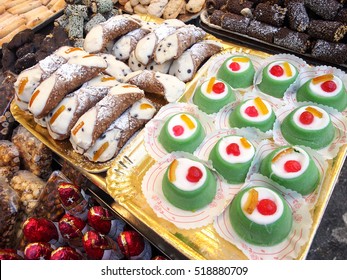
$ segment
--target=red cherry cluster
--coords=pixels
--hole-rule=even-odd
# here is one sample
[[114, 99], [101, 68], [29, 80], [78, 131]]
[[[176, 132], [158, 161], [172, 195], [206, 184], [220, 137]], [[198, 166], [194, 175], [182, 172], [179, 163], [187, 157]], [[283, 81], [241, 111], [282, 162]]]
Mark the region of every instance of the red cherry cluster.
[[195, 166], [191, 166], [188, 170], [188, 172], [186, 178], [189, 182], [195, 183], [199, 181], [202, 178], [203, 174], [201, 170], [197, 167]]
[[277, 207], [274, 201], [273, 201], [269, 199], [263, 199], [259, 201], [257, 205], [257, 209], [260, 214], [265, 215], [267, 216], [272, 215], [277, 211]]
[[217, 94], [223, 93], [225, 89], [225, 87], [224, 83], [220, 82], [218, 82], [214, 84], [212, 88], [213, 92]]
[[257, 108], [254, 106], [250, 106], [246, 108], [245, 113], [250, 117], [257, 117], [259, 114]]
[[325, 81], [325, 82], [321, 84], [321, 89], [324, 91], [329, 93], [335, 91], [337, 87], [336, 83], [335, 82], [330, 80], [331, 81]]
[[238, 144], [236, 143], [232, 143], [228, 145], [226, 149], [226, 153], [229, 155], [238, 156], [240, 155], [240, 149]]
[[177, 125], [173, 127], [173, 132], [175, 136], [181, 136], [184, 132], [184, 127], [180, 125]]
[[239, 71], [241, 68], [240, 64], [236, 62], [232, 62], [231, 64], [230, 62], [229, 68], [233, 71]]
[[300, 171], [302, 167], [301, 168], [301, 164], [298, 161], [294, 160], [287, 160], [289, 161], [285, 162], [284, 166], [284, 170], [289, 173], [294, 173]]
[[273, 76], [280, 77], [284, 74], [284, 69], [279, 65], [273, 65], [275, 66], [271, 67], [270, 72]]
[[314, 119], [314, 115], [311, 112], [305, 111], [300, 115], [299, 120], [300, 122], [305, 125], [308, 125], [312, 123]]

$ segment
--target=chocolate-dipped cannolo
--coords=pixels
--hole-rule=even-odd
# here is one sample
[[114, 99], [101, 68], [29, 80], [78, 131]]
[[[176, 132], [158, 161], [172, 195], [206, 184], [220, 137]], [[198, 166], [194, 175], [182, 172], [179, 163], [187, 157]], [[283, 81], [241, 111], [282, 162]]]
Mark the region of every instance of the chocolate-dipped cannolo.
[[247, 29], [247, 35], [248, 35], [254, 38], [271, 43], [273, 43], [273, 39], [275, 34], [278, 32], [279, 28], [272, 26], [273, 25], [266, 24], [256, 20], [252, 20], [249, 25]]
[[340, 10], [335, 18], [335, 21], [344, 22], [342, 23], [347, 23], [347, 7], [346, 9], [342, 9]]
[[82, 84], [96, 76], [107, 68], [107, 63], [102, 57], [94, 55], [84, 55], [69, 59], [69, 61], [60, 67], [48, 78], [42, 82], [35, 90], [31, 97], [28, 109], [36, 118], [41, 118], [45, 116], [56, 107], [59, 103], [67, 94], [81, 86]]
[[343, 6], [342, 4], [335, 0], [304, 0], [306, 7], [308, 8], [315, 13], [320, 16], [324, 19], [328, 20], [332, 20], [335, 18], [339, 11]]
[[347, 44], [339, 43], [333, 43], [322, 40], [317, 40], [317, 41], [312, 49], [311, 53], [313, 57], [320, 59], [324, 61], [334, 63], [341, 64], [346, 63], [347, 59]]
[[205, 37], [206, 32], [202, 29], [193, 25], [187, 25], [187, 26], [179, 28], [176, 32], [170, 35], [161, 41], [158, 45], [154, 53], [154, 61], [159, 64], [161, 64], [167, 61], [172, 59], [176, 59], [188, 48]]
[[221, 44], [215, 41], [211, 40], [204, 40], [195, 44], [189, 49], [183, 53], [180, 57], [173, 62], [170, 68], [169, 74], [175, 76], [182, 81], [185, 82], [192, 80], [200, 65], [210, 57], [215, 54], [222, 50]]
[[210, 16], [209, 15], [209, 19], [210, 23], [215, 25], [220, 26], [222, 25], [222, 19], [225, 13], [223, 11], [219, 10], [214, 10]]
[[109, 160], [115, 156], [135, 132], [142, 128], [154, 115], [156, 112], [156, 108], [154, 104], [146, 98], [143, 98], [136, 102], [108, 127], [106, 131], [97, 139], [94, 145], [87, 150], [84, 154], [88, 159], [94, 162], [104, 162]]
[[269, 4], [271, 3], [259, 3], [254, 10], [253, 14], [255, 19], [262, 22], [278, 27], [279, 27], [283, 26], [285, 17], [286, 15], [287, 9], [280, 6], [276, 4], [274, 5]]
[[309, 35], [304, 33], [298, 32], [293, 31], [287, 28], [282, 28], [275, 34], [274, 38], [274, 42], [275, 44], [289, 49], [300, 53], [304, 53], [309, 49], [310, 45]]
[[49, 134], [53, 139], [60, 140], [67, 139], [70, 135], [71, 130], [81, 116], [107, 95], [110, 88], [119, 84], [119, 82], [113, 77], [105, 75], [100, 75], [82, 85], [82, 87], [64, 97], [64, 99], [57, 105], [55, 109], [51, 111], [47, 117], [47, 126]]
[[206, 0], [206, 7], [208, 14], [212, 14], [214, 11], [219, 10], [226, 4], [227, 0]]
[[163, 97], [169, 102], [174, 102], [184, 93], [185, 89], [185, 83], [181, 81], [177, 78], [171, 75], [164, 74], [148, 70], [140, 70], [129, 74], [126, 78], [126, 82], [137, 86], [146, 92], [155, 94]]
[[175, 32], [179, 28], [186, 25], [181, 21], [171, 19], [169, 20], [165, 20], [164, 23], [159, 26], [151, 32], [144, 37], [138, 42], [134, 51], [136, 58], [142, 65], [147, 65], [153, 60], [153, 56], [157, 46], [162, 40]]
[[229, 13], [225, 13], [222, 18], [221, 21], [221, 27], [228, 30], [244, 34], [246, 34], [247, 30], [247, 28], [250, 22], [250, 18], [245, 17], [240, 15]]
[[135, 102], [144, 97], [144, 91], [135, 86], [128, 84], [121, 84], [111, 88], [108, 94], [93, 107], [80, 117], [71, 131], [70, 141], [75, 151], [83, 154], [87, 150], [94, 145], [96, 140], [102, 135], [111, 124], [114, 121], [129, 107]]
[[307, 29], [310, 20], [305, 7], [304, 3], [301, 1], [292, 1], [294, 2], [289, 2], [286, 7], [287, 7], [287, 14], [289, 21], [290, 28], [299, 32], [303, 32]]
[[127, 74], [131, 73], [132, 71], [128, 65], [127, 65], [123, 62], [116, 59], [114, 55], [108, 54], [102, 54], [100, 55], [107, 63], [107, 68], [103, 71], [104, 73], [114, 77], [119, 81], [123, 80]]
[[335, 21], [315, 20], [311, 20], [311, 21], [307, 30], [307, 32], [311, 37], [316, 39], [320, 39], [332, 42], [339, 42], [345, 35], [347, 31], [347, 25], [344, 24], [340, 22]]
[[83, 54], [88, 54], [80, 48], [74, 48], [67, 46], [63, 46], [57, 50], [52, 54], [48, 56], [44, 59], [40, 61], [35, 65], [23, 71], [19, 74], [15, 83], [14, 84], [16, 98], [16, 102], [19, 107], [24, 110], [28, 110], [28, 104], [33, 93], [36, 88], [40, 83], [42, 81], [47, 78], [53, 73], [62, 65], [68, 61], [72, 57]]
[[130, 16], [126, 15], [118, 15], [113, 17], [112, 17], [105, 22], [103, 22], [95, 26], [90, 30], [86, 36], [84, 43], [84, 49], [91, 53], [95, 53], [103, 51], [108, 43], [117, 38], [129, 32], [138, 28], [141, 26], [140, 22], [136, 20]]
[[254, 2], [246, 0], [228, 0], [223, 8], [224, 12], [225, 11], [236, 14], [241, 14], [241, 11], [244, 9], [250, 9], [253, 7], [254, 3]]

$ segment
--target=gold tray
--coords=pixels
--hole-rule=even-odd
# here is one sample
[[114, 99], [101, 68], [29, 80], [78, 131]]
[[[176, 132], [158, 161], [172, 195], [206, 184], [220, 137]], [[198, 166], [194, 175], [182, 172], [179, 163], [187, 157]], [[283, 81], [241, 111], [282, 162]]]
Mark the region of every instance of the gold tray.
[[[232, 259], [248, 259], [237, 247], [220, 237], [214, 228], [212, 224], [197, 229], [185, 230], [178, 228], [167, 220], [157, 217], [155, 213], [147, 202], [141, 190], [141, 183], [144, 176], [149, 169], [155, 162], [146, 151], [143, 139], [144, 137], [143, 129], [116, 158], [111, 167], [107, 172], [106, 183], [106, 187], [109, 194], [123, 207], [130, 213], [154, 231], [160, 234], [163, 239], [171, 245], [179, 250], [189, 259], [207, 259], [211, 260]], [[306, 244], [302, 247], [297, 259], [305, 259], [324, 213], [326, 207], [335, 185], [346, 157], [347, 145], [343, 145], [335, 159], [328, 161], [327, 175], [324, 180], [318, 199], [315, 206], [311, 211], [313, 222], [309, 235], [309, 239]], [[187, 89], [180, 101], [185, 102], [191, 97], [194, 92], [195, 87], [200, 78], [207, 72], [211, 59], [198, 71], [194, 79], [187, 85]], [[234, 44], [223, 42], [223, 47], [231, 52], [241, 52], [262, 58], [269, 57], [267, 53], [245, 48]]]

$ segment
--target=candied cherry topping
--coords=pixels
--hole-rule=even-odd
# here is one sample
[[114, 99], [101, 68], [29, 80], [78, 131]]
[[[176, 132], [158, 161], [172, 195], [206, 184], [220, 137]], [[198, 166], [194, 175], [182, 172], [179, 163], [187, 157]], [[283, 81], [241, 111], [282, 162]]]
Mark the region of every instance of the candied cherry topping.
[[259, 201], [257, 207], [258, 212], [263, 215], [272, 215], [277, 211], [277, 207], [274, 201], [273, 201], [269, 199], [263, 199]]
[[195, 166], [191, 166], [188, 170], [188, 172], [186, 178], [189, 182], [193, 182], [194, 183], [198, 182], [202, 177], [203, 175], [202, 171], [197, 167]]
[[225, 87], [224, 83], [220, 82], [218, 82], [214, 84], [212, 88], [213, 92], [217, 94], [223, 93], [225, 89]]
[[335, 91], [337, 87], [336, 83], [333, 81], [327, 81], [321, 84], [321, 89], [326, 92], [330, 92], [328, 93]]
[[240, 64], [237, 62], [232, 62], [229, 66], [229, 68], [233, 71], [239, 71], [241, 68]]
[[305, 111], [303, 112], [302, 112], [299, 118], [300, 122], [303, 124], [308, 125], [312, 123], [314, 119], [314, 115], [311, 112]]
[[226, 148], [226, 151], [228, 155], [232, 154], [234, 156], [238, 156], [240, 155], [240, 151], [239, 146], [237, 143], [233, 143], [229, 144]]
[[245, 109], [245, 113], [250, 117], [257, 117], [259, 114], [257, 108], [254, 106], [250, 106]]
[[284, 165], [284, 169], [286, 172], [293, 173], [297, 172], [301, 170], [301, 165], [298, 161], [294, 160], [288, 160]]
[[273, 76], [280, 77], [284, 74], [284, 69], [279, 65], [273, 65], [275, 66], [271, 67], [270, 72]]
[[180, 125], [177, 125], [173, 127], [173, 132], [175, 136], [181, 136], [184, 132], [184, 127]]

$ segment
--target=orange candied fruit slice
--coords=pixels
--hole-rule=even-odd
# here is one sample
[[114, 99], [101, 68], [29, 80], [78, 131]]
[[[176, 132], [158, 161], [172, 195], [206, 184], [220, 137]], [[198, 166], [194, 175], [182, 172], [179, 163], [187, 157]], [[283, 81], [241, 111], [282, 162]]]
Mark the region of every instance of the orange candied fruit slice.
[[183, 114], [181, 116], [182, 121], [187, 125], [189, 129], [193, 129], [195, 128], [195, 124], [193, 122], [187, 115]]
[[102, 77], [101, 80], [101, 82], [105, 82], [111, 80], [116, 80], [116, 78], [114, 77]]
[[216, 80], [216, 79], [215, 77], [211, 77], [208, 83], [206, 91], [208, 92], [206, 93], [211, 93], [213, 89], [213, 86]]
[[315, 116], [319, 118], [322, 118], [323, 117], [323, 113], [312, 107], [309, 106], [304, 110], [309, 112], [311, 113]]
[[53, 115], [50, 120], [50, 124], [53, 124], [59, 116], [65, 109], [66, 108], [63, 104]]
[[251, 148], [251, 145], [246, 138], [242, 137], [240, 140], [241, 143], [243, 147], [247, 149]]
[[233, 62], [237, 62], [246, 63], [250, 61], [251, 60], [247, 57], [236, 57], [232, 59]]
[[109, 146], [109, 142], [105, 142], [97, 151], [94, 155], [93, 157], [93, 161], [97, 161], [99, 158], [103, 153]]
[[315, 84], [322, 83], [328, 81], [333, 80], [334, 76], [333, 74], [327, 74], [323, 75], [316, 77], [312, 79], [312, 82], [315, 86]]
[[170, 182], [172, 182], [176, 181], [176, 170], [178, 165], [178, 161], [175, 159], [174, 159], [170, 166], [168, 174], [168, 178]]
[[142, 110], [151, 109], [153, 108], [153, 106], [147, 103], [144, 103], [140, 105], [140, 109]]
[[81, 58], [86, 58], [96, 56], [95, 54], [88, 54], [84, 56]]
[[33, 94], [30, 100], [29, 105], [31, 108], [32, 104], [40, 92], [40, 90], [36, 90]]
[[84, 122], [83, 121], [81, 122], [73, 129], [72, 134], [75, 135], [77, 134], [80, 129], [84, 126]]
[[293, 74], [289, 63], [288, 62], [284, 62], [283, 65], [284, 71], [287, 77], [291, 77]]
[[243, 208], [246, 213], [251, 214], [252, 214], [256, 207], [257, 207], [258, 201], [258, 193], [255, 189], [251, 189], [248, 193], [248, 197], [245, 204], [244, 203], [244, 208]]
[[266, 115], [269, 112], [267, 107], [260, 97], [256, 97], [254, 100], [256, 106], [261, 113], [262, 115]]
[[28, 82], [28, 77], [25, 77], [21, 78], [21, 79], [19, 83], [18, 92], [19, 95], [23, 93], [24, 90], [26, 85]]
[[280, 159], [280, 158], [286, 154], [292, 153], [293, 151], [293, 149], [292, 148], [288, 148], [286, 149], [285, 149], [278, 153], [271, 161], [273, 163], [274, 163]]
[[73, 47], [68, 49], [65, 51], [66, 54], [70, 53], [74, 51], [82, 51], [82, 48], [77, 47]]

